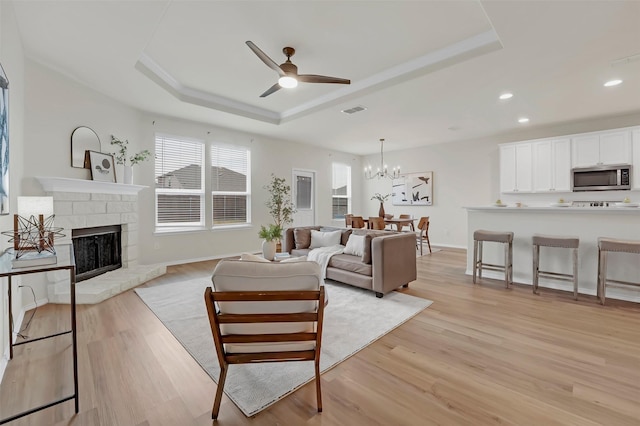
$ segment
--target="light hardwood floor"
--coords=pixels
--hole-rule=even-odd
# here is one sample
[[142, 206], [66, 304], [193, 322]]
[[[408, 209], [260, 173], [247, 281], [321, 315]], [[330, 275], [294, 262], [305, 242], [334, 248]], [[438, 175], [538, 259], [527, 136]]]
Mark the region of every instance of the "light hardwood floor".
[[[312, 382], [253, 418], [247, 418], [224, 396], [218, 425], [473, 425], [496, 424], [527, 425], [640, 425], [640, 305], [612, 300], [603, 308], [594, 297], [582, 296], [577, 303], [570, 294], [541, 288], [541, 296], [532, 295], [530, 286], [518, 285], [507, 291], [501, 281], [485, 280], [474, 286], [465, 272], [465, 251], [445, 249], [418, 259], [418, 280], [400, 291], [435, 301], [428, 309], [322, 376], [324, 412], [319, 415], [315, 409], [315, 393]], [[212, 425], [210, 413], [216, 385], [131, 290], [98, 305], [78, 307], [80, 396], [80, 414], [74, 415], [72, 401], [11, 423], [15, 425]], [[2, 416], [55, 395], [62, 395], [71, 389], [69, 338], [19, 347], [0, 385], [0, 408]], [[170, 267], [167, 274], [145, 285], [167, 284], [211, 274], [215, 261]], [[39, 308], [28, 333], [36, 335], [63, 324], [67, 306], [48, 305]]]

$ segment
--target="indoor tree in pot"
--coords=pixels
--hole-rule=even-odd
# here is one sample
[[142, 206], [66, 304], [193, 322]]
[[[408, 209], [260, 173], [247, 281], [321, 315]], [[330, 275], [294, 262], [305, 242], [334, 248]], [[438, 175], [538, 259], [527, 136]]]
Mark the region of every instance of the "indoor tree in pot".
[[[297, 212], [291, 199], [291, 187], [286, 183], [286, 179], [277, 177], [272, 172], [271, 177], [271, 182], [263, 187], [269, 192], [270, 198], [264, 203], [268, 208], [276, 226], [280, 229], [281, 233], [286, 225], [293, 223], [293, 214]], [[282, 236], [281, 234], [277, 242], [278, 252], [280, 251], [280, 240]]]
[[262, 249], [263, 257], [268, 260], [272, 261], [274, 259], [276, 251], [276, 245], [278, 241], [282, 238], [282, 228], [278, 225], [271, 224], [268, 228], [261, 224], [261, 228], [258, 234], [260, 238], [264, 240], [262, 244]]
[[[149, 150], [144, 150], [134, 154], [132, 156], [128, 156], [128, 147], [129, 141], [127, 140], [122, 141], [111, 134], [111, 145], [117, 146], [118, 148], [117, 152], [112, 153], [115, 159], [117, 164], [122, 164], [124, 167], [124, 174], [123, 183], [128, 184], [132, 184], [133, 179], [132, 170], [132, 166], [148, 159], [151, 154]], [[128, 160], [129, 164], [126, 164]]]

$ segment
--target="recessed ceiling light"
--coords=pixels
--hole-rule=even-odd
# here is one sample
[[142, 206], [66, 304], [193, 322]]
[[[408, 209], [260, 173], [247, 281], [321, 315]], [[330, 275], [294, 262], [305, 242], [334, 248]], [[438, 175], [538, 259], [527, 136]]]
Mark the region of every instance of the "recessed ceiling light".
[[622, 83], [622, 80], [618, 79], [614, 79], [614, 80], [607, 81], [604, 85], [605, 87], [609, 87], [616, 86]]
[[529, 118], [523, 117], [521, 118], [519, 118], [518, 121], [520, 123], [525, 123], [529, 122]]
[[504, 93], [499, 96], [500, 101], [501, 100], [504, 100], [509, 99], [514, 96], [513, 95], [512, 93]]

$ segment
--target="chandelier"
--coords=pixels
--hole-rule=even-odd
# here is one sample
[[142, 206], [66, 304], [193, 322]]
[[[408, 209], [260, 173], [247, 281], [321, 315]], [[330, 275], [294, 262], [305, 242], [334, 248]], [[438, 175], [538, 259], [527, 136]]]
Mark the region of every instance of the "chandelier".
[[394, 167], [391, 172], [388, 171], [388, 167], [384, 162], [383, 151], [383, 147], [384, 139], [380, 139], [380, 146], [381, 144], [380, 153], [380, 166], [375, 174], [374, 172], [373, 174], [371, 165], [370, 165], [364, 169], [365, 179], [383, 178], [396, 179], [400, 177], [400, 167]]

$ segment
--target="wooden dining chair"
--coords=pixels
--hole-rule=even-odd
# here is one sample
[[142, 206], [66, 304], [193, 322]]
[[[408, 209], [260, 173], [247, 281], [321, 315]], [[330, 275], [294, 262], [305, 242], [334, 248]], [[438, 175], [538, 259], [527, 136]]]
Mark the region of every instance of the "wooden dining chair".
[[370, 229], [379, 230], [383, 230], [385, 229], [385, 225], [384, 218], [382, 217], [369, 217], [369, 227]]
[[315, 365], [315, 381], [318, 413], [322, 411], [320, 368], [321, 345], [325, 299], [325, 291], [322, 285], [320, 266], [315, 262], [280, 263], [221, 260], [212, 274], [213, 290], [210, 286], [205, 289], [204, 297], [217, 356], [220, 366], [220, 373], [212, 411], [212, 419], [217, 419], [228, 369], [231, 364], [244, 364], [265, 362], [313, 361]]
[[345, 225], [347, 228], [352, 227], [352, 222], [353, 214], [345, 214]]
[[423, 243], [426, 239], [427, 245], [428, 243], [429, 252], [432, 253], [432, 249], [431, 248], [428, 234], [429, 228], [429, 216], [425, 217], [421, 217], [418, 226], [418, 231], [416, 231], [416, 244], [419, 244], [420, 250], [420, 254], [423, 255]]
[[352, 219], [352, 228], [364, 228], [365, 226], [364, 220], [362, 216], [352, 216], [351, 221]]

